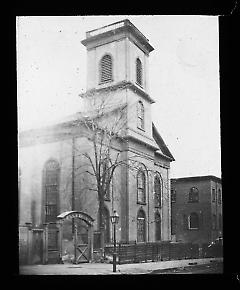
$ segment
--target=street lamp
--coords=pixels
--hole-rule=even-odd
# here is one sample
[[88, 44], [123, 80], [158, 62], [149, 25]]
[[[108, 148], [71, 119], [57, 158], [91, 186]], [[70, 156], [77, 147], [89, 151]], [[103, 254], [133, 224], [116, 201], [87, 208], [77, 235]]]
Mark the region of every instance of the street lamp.
[[111, 222], [113, 225], [113, 232], [114, 236], [113, 237], [114, 243], [113, 260], [113, 272], [116, 272], [116, 254], [117, 256], [116, 249], [116, 224], [117, 224], [119, 220], [119, 216], [116, 211], [115, 209], [112, 216], [110, 216]]

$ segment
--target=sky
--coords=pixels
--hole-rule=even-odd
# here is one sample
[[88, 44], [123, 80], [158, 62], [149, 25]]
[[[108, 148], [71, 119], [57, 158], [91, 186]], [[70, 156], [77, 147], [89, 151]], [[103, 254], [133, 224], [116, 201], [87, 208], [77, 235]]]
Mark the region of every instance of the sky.
[[115, 15], [111, 16], [37, 16], [17, 17], [16, 21], [17, 59], [17, 89], [18, 111], [18, 125], [19, 131], [40, 127], [50, 123], [81, 110], [82, 105], [78, 95], [86, 91], [87, 51], [80, 41], [86, 38], [86, 32], [127, 18], [148, 38], [150, 43], [154, 48], [149, 57], [149, 95], [157, 102], [152, 105], [152, 118], [158, 130], [175, 159], [171, 164], [170, 178], [176, 178], [189, 176], [210, 175], [221, 177], [220, 117], [219, 57], [218, 16], [168, 16], [164, 15], [148, 16]]

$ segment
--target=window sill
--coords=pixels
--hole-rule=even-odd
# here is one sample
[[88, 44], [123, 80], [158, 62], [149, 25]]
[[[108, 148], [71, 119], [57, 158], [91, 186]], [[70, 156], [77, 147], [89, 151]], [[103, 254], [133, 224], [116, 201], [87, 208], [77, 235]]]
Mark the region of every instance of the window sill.
[[145, 132], [145, 129], [141, 128], [142, 127], [137, 126], [138, 129], [144, 132]]
[[190, 228], [187, 230], [192, 231], [196, 231], [200, 229], [198, 228]]
[[113, 79], [111, 80], [100, 82], [99, 81], [98, 85], [102, 85], [107, 84], [113, 82]]
[[142, 85], [137, 82], [134, 83], [142, 89], [144, 89], [143, 86], [144, 85]]
[[137, 201], [137, 204], [142, 205], [146, 205], [146, 202], [143, 202]]

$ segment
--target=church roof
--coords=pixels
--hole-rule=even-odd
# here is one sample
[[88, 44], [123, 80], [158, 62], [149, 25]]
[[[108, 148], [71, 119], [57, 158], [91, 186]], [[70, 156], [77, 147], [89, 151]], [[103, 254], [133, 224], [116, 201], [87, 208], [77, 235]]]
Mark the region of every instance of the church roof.
[[153, 122], [152, 125], [152, 129], [153, 137], [155, 141], [159, 147], [161, 151], [164, 155], [165, 156], [171, 159], [171, 161], [175, 161], [174, 157], [173, 156], [168, 148], [160, 134], [154, 124]]

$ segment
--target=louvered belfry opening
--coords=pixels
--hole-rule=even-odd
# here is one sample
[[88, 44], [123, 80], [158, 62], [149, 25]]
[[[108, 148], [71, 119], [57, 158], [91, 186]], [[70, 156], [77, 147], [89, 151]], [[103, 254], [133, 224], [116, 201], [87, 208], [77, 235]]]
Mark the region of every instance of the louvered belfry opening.
[[136, 63], [136, 80], [137, 84], [141, 85], [142, 87], [142, 64], [139, 58], [137, 58]]
[[112, 81], [112, 57], [110, 55], [106, 55], [101, 59], [100, 70], [100, 82], [103, 83], [107, 82]]

